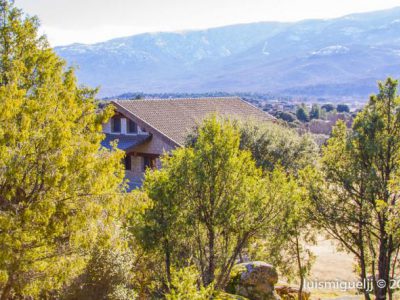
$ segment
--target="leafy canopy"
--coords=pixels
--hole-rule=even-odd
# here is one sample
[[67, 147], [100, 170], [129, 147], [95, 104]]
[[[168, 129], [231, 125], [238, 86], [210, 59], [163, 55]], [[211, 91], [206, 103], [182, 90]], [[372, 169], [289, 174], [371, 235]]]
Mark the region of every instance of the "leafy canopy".
[[309, 134], [299, 135], [295, 130], [276, 124], [270, 123], [266, 124], [262, 124], [254, 122], [246, 122], [238, 124], [241, 136], [240, 147], [251, 152], [254, 159], [259, 167], [267, 171], [271, 171], [278, 166], [282, 166], [286, 172], [296, 175], [300, 170], [307, 166], [315, 164], [318, 156], [318, 147]]
[[249, 151], [240, 149], [240, 132], [231, 121], [217, 119], [215, 116], [208, 119], [200, 126], [194, 143], [190, 146], [173, 151], [172, 155], [162, 157], [163, 169], [146, 173], [144, 188], [153, 202], [152, 208], [146, 211], [143, 217], [146, 225], [142, 229], [143, 242], [164, 254], [165, 260], [166, 272], [174, 266], [182, 266], [182, 261], [189, 260], [188, 264], [194, 264], [200, 274], [203, 287], [214, 283], [217, 290], [226, 285], [231, 269], [242, 250], [246, 247], [251, 239], [255, 238], [275, 221], [281, 212], [286, 194], [291, 188], [287, 183], [286, 176], [279, 167], [264, 177], [261, 169], [257, 167]]
[[84, 250], [89, 248], [100, 230], [106, 232], [108, 222], [113, 214], [113, 202], [117, 201], [124, 174], [120, 164], [123, 153], [100, 149], [102, 124], [112, 115], [110, 109], [99, 111], [94, 100], [95, 90], [78, 87], [73, 70], [65, 70], [65, 63], [57, 57], [44, 38], [37, 35], [38, 23], [36, 18], [25, 17], [21, 11], [13, 7], [13, 1], [0, 0], [0, 169], [0, 278], [3, 299], [12, 294], [21, 295], [36, 295], [43, 290], [57, 288], [83, 267]]

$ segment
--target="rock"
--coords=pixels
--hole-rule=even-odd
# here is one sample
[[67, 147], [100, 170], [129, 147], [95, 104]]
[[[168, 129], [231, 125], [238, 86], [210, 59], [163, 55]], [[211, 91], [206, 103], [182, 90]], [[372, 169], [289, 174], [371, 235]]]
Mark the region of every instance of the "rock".
[[264, 262], [259, 262], [248, 262], [235, 265], [232, 270], [229, 282], [227, 286], [226, 291], [229, 293], [243, 296], [251, 300], [275, 300], [279, 299], [274, 290], [274, 286], [278, 281], [278, 275], [274, 267]]
[[[293, 300], [298, 299], [298, 297], [299, 289], [296, 287], [295, 287], [283, 285], [280, 286], [276, 286], [275, 289], [277, 294], [284, 300]], [[301, 300], [309, 300], [311, 295], [310, 292], [304, 291], [302, 291], [302, 293]]]

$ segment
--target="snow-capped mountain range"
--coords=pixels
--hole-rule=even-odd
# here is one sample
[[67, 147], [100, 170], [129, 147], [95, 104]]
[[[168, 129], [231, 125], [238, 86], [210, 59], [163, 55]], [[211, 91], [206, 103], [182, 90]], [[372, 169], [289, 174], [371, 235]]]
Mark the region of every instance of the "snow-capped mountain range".
[[400, 7], [393, 9], [368, 13], [350, 15], [335, 19], [323, 20], [308, 20], [292, 23], [267, 22], [235, 25], [204, 30], [173, 32], [149, 33], [114, 39], [106, 42], [89, 45], [75, 44], [55, 48], [56, 52], [66, 59], [68, 63], [78, 67], [77, 74], [80, 82], [90, 86], [101, 86], [100, 96], [109, 96], [129, 92], [204, 92], [220, 91], [229, 92], [265, 92], [280, 95], [323, 97], [334, 100], [344, 97], [363, 98], [376, 90], [376, 80], [384, 80], [387, 76], [400, 77]]

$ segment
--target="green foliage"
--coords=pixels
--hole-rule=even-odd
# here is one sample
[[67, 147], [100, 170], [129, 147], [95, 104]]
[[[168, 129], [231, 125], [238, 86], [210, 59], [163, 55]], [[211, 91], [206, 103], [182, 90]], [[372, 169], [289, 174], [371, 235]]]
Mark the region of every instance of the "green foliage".
[[336, 108], [337, 112], [339, 113], [344, 112], [349, 113], [350, 111], [350, 109], [348, 105], [344, 104], [338, 104]]
[[[223, 287], [227, 282], [231, 268], [242, 249], [248, 244], [249, 240], [267, 228], [277, 217], [281, 210], [286, 183], [279, 181], [281, 172], [278, 168], [273, 174], [263, 177], [261, 170], [257, 168], [249, 151], [240, 150], [240, 133], [230, 121], [219, 121], [214, 117], [207, 120], [200, 126], [196, 140], [192, 146], [175, 150], [171, 156], [164, 156], [162, 160], [163, 169], [146, 173], [144, 188], [153, 202], [153, 206], [143, 216], [146, 226], [142, 227], [144, 238], [150, 239], [145, 244], [154, 243], [154, 246], [164, 252], [166, 268], [181, 264], [185, 257], [192, 259], [200, 273], [203, 286], [208, 286], [214, 282], [217, 289]], [[178, 238], [187, 244], [183, 245], [172, 238]], [[166, 239], [170, 242], [169, 247], [165, 247]], [[146, 234], [153, 231], [156, 235]]]
[[[309, 272], [315, 256], [304, 247], [305, 243], [311, 244], [315, 242], [315, 232], [311, 226], [308, 212], [309, 200], [297, 174], [307, 167], [314, 166], [318, 157], [318, 148], [309, 135], [300, 136], [296, 131], [274, 124], [266, 124], [246, 123], [240, 125], [241, 133], [241, 147], [250, 150], [258, 165], [266, 171], [275, 170], [279, 171], [274, 176], [275, 183], [281, 190], [283, 207], [278, 217], [280, 219], [271, 226], [261, 239], [254, 239], [248, 250], [251, 258], [267, 261], [274, 264], [288, 279], [299, 278], [300, 283]], [[282, 175], [286, 173], [294, 176]]]
[[230, 275], [230, 279], [229, 282], [225, 288], [225, 290], [229, 293], [235, 293], [236, 291], [237, 286], [240, 284], [241, 276], [241, 275], [247, 271], [246, 266], [243, 264], [238, 264], [234, 266]]
[[189, 267], [183, 268], [172, 273], [172, 280], [169, 292], [164, 296], [168, 300], [204, 300], [213, 299], [214, 290], [212, 285], [206, 287], [200, 286], [201, 279], [199, 274], [197, 270], [193, 265]]
[[[256, 260], [266, 261], [274, 265], [285, 278], [290, 281], [296, 278], [302, 286], [305, 276], [309, 275], [315, 257], [306, 245], [316, 244], [316, 232], [312, 226], [309, 210], [310, 200], [307, 192], [300, 179], [280, 172], [274, 175], [276, 182], [282, 190], [284, 204], [279, 218], [274, 225], [269, 228], [269, 231], [264, 234], [263, 238], [254, 240], [248, 250], [251, 257]], [[304, 172], [301, 170], [300, 175]]]
[[109, 248], [98, 245], [93, 251], [83, 273], [74, 280], [73, 284], [64, 291], [63, 299], [80, 299], [95, 300], [99, 299], [116, 300], [131, 300], [137, 298], [132, 287], [133, 278], [134, 258], [133, 253], [123, 248]]
[[239, 125], [239, 129], [241, 134], [241, 148], [250, 151], [258, 166], [267, 171], [271, 171], [277, 166], [282, 166], [285, 171], [295, 174], [306, 166], [315, 164], [318, 157], [318, 147], [309, 134], [299, 135], [294, 129], [290, 129], [276, 124], [263, 124], [252, 122], [247, 122]]
[[325, 104], [321, 106], [321, 109], [327, 112], [333, 112], [335, 110], [335, 106], [332, 104]]
[[96, 239], [99, 231], [107, 232], [118, 200], [124, 174], [120, 162], [123, 152], [100, 149], [100, 142], [103, 138], [102, 125], [112, 114], [111, 110], [98, 111], [94, 100], [95, 90], [77, 87], [73, 70], [64, 70], [64, 62], [55, 55], [44, 39], [37, 36], [38, 23], [35, 18], [25, 18], [20, 10], [14, 9], [11, 1], [1, 0], [0, 5], [0, 66], [1, 72], [0, 89], [0, 263], [2, 298], [12, 295], [37, 295], [42, 291], [56, 289], [80, 272], [85, 264], [84, 254]]
[[303, 104], [299, 106], [296, 111], [296, 116], [298, 120], [304, 123], [309, 121], [310, 119], [309, 113], [307, 107]]
[[152, 251], [165, 256], [165, 274], [169, 283], [171, 282], [171, 260], [174, 255], [179, 255], [181, 259], [177, 266], [185, 266], [186, 261], [185, 252], [186, 234], [183, 206], [182, 199], [175, 197], [175, 193], [180, 189], [179, 182], [172, 181], [171, 178], [177, 170], [173, 166], [169, 168], [165, 167], [161, 170], [147, 171], [143, 187], [149, 197], [152, 201], [151, 207], [142, 215], [140, 223], [136, 227], [132, 227], [137, 238], [141, 243], [145, 251]]
[[310, 119], [320, 119], [321, 117], [321, 107], [317, 104], [313, 104], [310, 112]]
[[[379, 94], [371, 97], [369, 102], [366, 106], [357, 116], [350, 132], [342, 121], [338, 123], [323, 150], [322, 164], [325, 177], [317, 172], [310, 172], [304, 177], [309, 183], [309, 189], [312, 193], [313, 205], [314, 209], [312, 215], [317, 223], [339, 241], [344, 248], [355, 255], [360, 266], [359, 270], [361, 279], [367, 278], [369, 272], [376, 274], [377, 278], [388, 282], [389, 278], [394, 275], [396, 265], [389, 264], [400, 245], [400, 240], [397, 234], [399, 227], [398, 221], [399, 193], [398, 185], [391, 184], [397, 182], [400, 168], [400, 98], [397, 94], [397, 81], [389, 78], [383, 83], [379, 83]], [[387, 292], [392, 292], [384, 288], [376, 288], [375, 293], [377, 298], [384, 299]], [[368, 293], [364, 290], [366, 299], [368, 299]]]
[[291, 123], [296, 121], [297, 119], [296, 115], [290, 112], [280, 111], [278, 111], [275, 115], [276, 118], [281, 119], [287, 122]]

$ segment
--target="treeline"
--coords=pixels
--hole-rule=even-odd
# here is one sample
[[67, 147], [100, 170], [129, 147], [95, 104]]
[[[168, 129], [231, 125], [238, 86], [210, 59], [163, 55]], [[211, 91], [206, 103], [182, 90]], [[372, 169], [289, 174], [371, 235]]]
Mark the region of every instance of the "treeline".
[[302, 123], [306, 123], [312, 120], [325, 120], [329, 119], [332, 115], [341, 114], [346, 114], [350, 115], [350, 109], [348, 105], [344, 104], [332, 105], [334, 104], [325, 104], [321, 105], [317, 104], [312, 104], [311, 109], [310, 109], [303, 103], [299, 105], [292, 111], [277, 110], [271, 112], [274, 116], [287, 122], [294, 125], [296, 124], [300, 126]]
[[214, 92], [188, 93], [180, 92], [172, 93], [174, 92], [162, 93], [152, 93], [134, 92], [130, 92], [110, 97], [104, 97], [103, 100], [122, 99], [130, 100], [131, 99], [138, 99], [155, 98], [159, 99], [180, 98], [187, 98], [210, 97], [232, 97], [236, 96], [245, 99], [250, 102], [259, 103], [257, 102], [262, 101], [274, 99], [274, 100], [278, 99], [284, 101], [289, 101], [291, 97], [279, 96], [267, 93], [249, 92], [238, 92], [232, 93], [226, 92], [216, 91]]
[[94, 90], [78, 86], [73, 70], [65, 68], [65, 63], [55, 55], [45, 38], [38, 36], [38, 20], [26, 16], [8, 0], [0, 0], [0, 169], [0, 299], [230, 299], [226, 291], [234, 264], [247, 260], [264, 260], [274, 264], [282, 277], [296, 280], [300, 286], [298, 299], [302, 298], [302, 285], [310, 270], [314, 257], [304, 245], [315, 243], [317, 233], [322, 232], [337, 240], [341, 248], [354, 255], [357, 265], [356, 271], [361, 280], [373, 280], [373, 292], [362, 289], [365, 298], [392, 299], [394, 290], [389, 287], [389, 280], [395, 276], [398, 265], [399, 240], [400, 98], [397, 93], [398, 82], [391, 79], [379, 84], [379, 92], [356, 117], [351, 130], [339, 121], [331, 137], [320, 150], [309, 135], [300, 135], [294, 130], [275, 124], [232, 121], [212, 115], [188, 137], [186, 146], [163, 156], [161, 170], [147, 170], [142, 188], [128, 193], [122, 163], [124, 153], [115, 148], [108, 150], [100, 147], [102, 126], [113, 114], [111, 107], [99, 109]]

